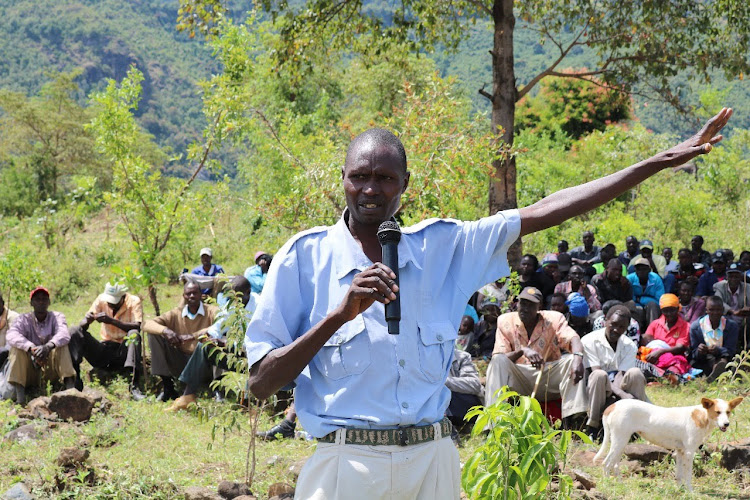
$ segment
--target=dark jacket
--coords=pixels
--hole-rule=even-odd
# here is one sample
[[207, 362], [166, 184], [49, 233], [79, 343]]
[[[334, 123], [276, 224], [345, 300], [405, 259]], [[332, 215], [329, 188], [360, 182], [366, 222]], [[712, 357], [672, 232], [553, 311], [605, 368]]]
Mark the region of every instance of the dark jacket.
[[[726, 325], [723, 335], [723, 345], [721, 348], [721, 357], [731, 359], [735, 357], [739, 333], [739, 325], [731, 319], [727, 318]], [[691, 360], [696, 361], [701, 361], [705, 359], [707, 355], [698, 353], [698, 347], [705, 342], [702, 331], [700, 327], [699, 320], [695, 320], [690, 327], [690, 340]]]

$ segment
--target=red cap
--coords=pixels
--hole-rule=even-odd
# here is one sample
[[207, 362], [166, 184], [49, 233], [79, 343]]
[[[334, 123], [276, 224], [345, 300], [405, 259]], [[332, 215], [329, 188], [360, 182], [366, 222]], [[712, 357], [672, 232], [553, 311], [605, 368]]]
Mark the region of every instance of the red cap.
[[38, 286], [30, 292], [30, 301], [36, 293], [41, 291], [46, 292], [49, 297], [50, 293], [48, 289], [42, 286]]

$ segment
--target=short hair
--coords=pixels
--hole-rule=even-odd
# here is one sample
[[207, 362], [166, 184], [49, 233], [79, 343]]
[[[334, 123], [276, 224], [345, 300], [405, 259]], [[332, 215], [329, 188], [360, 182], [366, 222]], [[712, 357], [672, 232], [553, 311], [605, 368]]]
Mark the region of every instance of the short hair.
[[626, 242], [629, 241], [634, 241], [639, 242], [639, 240], [633, 235], [631, 235], [626, 237]]
[[678, 252], [678, 258], [680, 254], [687, 254], [691, 256], [692, 256], [692, 254], [691, 250], [685, 247], [682, 247]]
[[679, 283], [679, 287], [678, 290], [684, 286], [688, 286], [691, 290], [694, 290], [696, 287], [696, 285], [690, 281], [686, 280], [684, 280]]
[[711, 295], [713, 296], [708, 296], [706, 299], [706, 306], [707, 308], [710, 303], [712, 303], [716, 305], [720, 305], [723, 307], [724, 303], [721, 297], [720, 297], [716, 295]]
[[750, 251], [748, 250], [743, 250], [739, 255], [739, 257], [737, 257], [741, 260], [744, 255], [750, 254]]
[[612, 243], [608, 243], [602, 247], [602, 249], [609, 248], [610, 248], [614, 251], [616, 250], [616, 246]]
[[701, 242], [701, 244], [704, 243], [704, 238], [700, 235], [696, 235], [692, 238]]
[[357, 152], [359, 148], [366, 144], [373, 144], [377, 146], [385, 146], [394, 150], [398, 155], [402, 163], [405, 172], [407, 169], [407, 158], [404, 146], [398, 137], [388, 130], [380, 128], [372, 128], [356, 136], [351, 142], [347, 150], [345, 163], [348, 163], [351, 156]]
[[535, 270], [539, 268], [539, 263], [538, 259], [535, 255], [531, 254], [526, 254], [524, 255], [523, 255], [521, 260], [525, 259], [523, 258], [528, 258], [532, 260], [533, 264], [533, 266]]
[[582, 236], [586, 236], [584, 235], [591, 234], [593, 237], [594, 235], [593, 231], [589, 230], [585, 230], [584, 232], [583, 230]]
[[602, 305], [602, 312], [605, 316], [606, 317], [607, 312], [614, 306], [623, 304], [622, 302], [616, 299], [612, 299], [612, 300], [607, 301], [603, 304]]
[[464, 315], [463, 317], [462, 315], [461, 322], [462, 322], [467, 319], [471, 321], [472, 324], [476, 323], [475, 322], [473, 317], [469, 315]]
[[567, 301], [567, 294], [559, 292], [554, 292], [550, 297], [550, 301], [555, 298], [559, 298], [563, 300], [563, 302]]
[[606, 269], [607, 268], [608, 269], [615, 266], [621, 269], [622, 265], [622, 264], [618, 258], [611, 258], [607, 263]]
[[605, 318], [607, 321], [613, 317], [617, 314], [627, 319], [629, 323], [631, 317], [631, 313], [629, 309], [625, 306], [621, 304], [617, 305], [613, 305], [607, 312]]
[[200, 291], [201, 290], [201, 286], [199, 285], [197, 281], [192, 278], [187, 278], [183, 287], [183, 292], [189, 287], [193, 286], [198, 287]]

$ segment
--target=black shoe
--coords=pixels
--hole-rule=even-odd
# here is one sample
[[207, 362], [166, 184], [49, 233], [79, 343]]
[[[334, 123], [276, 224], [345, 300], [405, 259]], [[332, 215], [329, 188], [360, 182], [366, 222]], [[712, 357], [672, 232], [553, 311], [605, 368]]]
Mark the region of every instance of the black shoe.
[[259, 431], [256, 435], [267, 441], [276, 440], [278, 435], [285, 439], [293, 438], [295, 433], [296, 423], [285, 419], [278, 424], [267, 431]]
[[156, 397], [156, 401], [163, 402], [164, 402], [176, 399], [179, 395], [174, 389], [170, 390], [169, 389], [165, 389]]
[[597, 427], [587, 426], [586, 429], [586, 434], [592, 442], [596, 444], [600, 444], [602, 438], [603, 430], [601, 427]]

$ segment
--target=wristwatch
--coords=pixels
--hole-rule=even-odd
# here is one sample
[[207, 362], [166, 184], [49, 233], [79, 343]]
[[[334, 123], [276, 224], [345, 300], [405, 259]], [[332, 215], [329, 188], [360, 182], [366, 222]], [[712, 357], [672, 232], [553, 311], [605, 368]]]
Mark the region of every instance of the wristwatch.
[[584, 356], [585, 355], [581, 352], [573, 352], [575, 353], [571, 353], [575, 356], [580, 356], [582, 359]]

